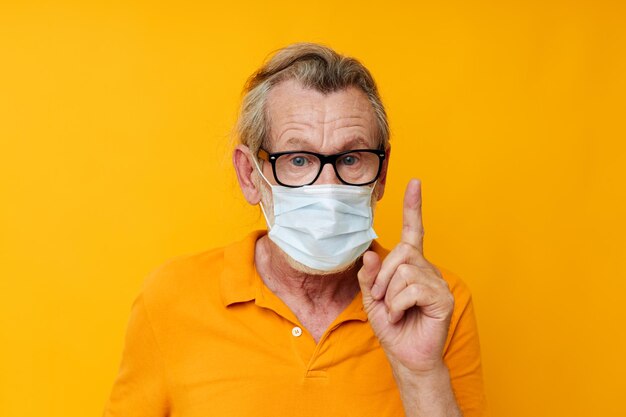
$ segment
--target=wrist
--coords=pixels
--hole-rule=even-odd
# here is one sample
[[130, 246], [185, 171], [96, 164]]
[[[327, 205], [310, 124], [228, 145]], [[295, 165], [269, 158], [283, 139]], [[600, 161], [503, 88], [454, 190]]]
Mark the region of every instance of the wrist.
[[452, 388], [449, 371], [447, 367], [442, 361], [439, 365], [428, 369], [412, 370], [405, 367], [392, 368], [394, 376], [403, 404], [406, 416], [416, 417], [421, 416], [438, 417], [461, 416]]
[[449, 380], [449, 371], [443, 360], [416, 369], [412, 369], [400, 364], [391, 363], [394, 376], [399, 385], [418, 386], [424, 387], [425, 385], [436, 384], [443, 380]]

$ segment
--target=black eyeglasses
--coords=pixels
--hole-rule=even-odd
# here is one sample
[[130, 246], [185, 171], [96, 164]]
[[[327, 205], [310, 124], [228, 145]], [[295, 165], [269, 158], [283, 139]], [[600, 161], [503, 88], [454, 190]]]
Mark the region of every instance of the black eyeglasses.
[[261, 149], [257, 152], [259, 157], [271, 163], [274, 177], [279, 185], [294, 188], [313, 184], [318, 178], [326, 164], [331, 164], [339, 180], [346, 185], [362, 186], [370, 184], [376, 181], [380, 173], [386, 154], [384, 150], [362, 149], [352, 150], [330, 155], [326, 155], [305, 151], [293, 151], [273, 153]]

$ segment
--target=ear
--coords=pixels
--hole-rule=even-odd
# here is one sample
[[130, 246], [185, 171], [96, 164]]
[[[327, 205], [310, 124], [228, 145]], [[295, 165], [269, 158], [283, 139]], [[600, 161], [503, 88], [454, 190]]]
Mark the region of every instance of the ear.
[[383, 198], [386, 183], [388, 168], [391, 152], [391, 147], [389, 144], [386, 149], [386, 153], [378, 180], [376, 184], [377, 192], [377, 200], [379, 201]]
[[246, 200], [252, 205], [258, 204], [261, 200], [261, 193], [256, 181], [258, 174], [256, 168], [252, 159], [253, 157], [248, 147], [244, 145], [238, 145], [233, 152], [233, 163], [239, 184]]

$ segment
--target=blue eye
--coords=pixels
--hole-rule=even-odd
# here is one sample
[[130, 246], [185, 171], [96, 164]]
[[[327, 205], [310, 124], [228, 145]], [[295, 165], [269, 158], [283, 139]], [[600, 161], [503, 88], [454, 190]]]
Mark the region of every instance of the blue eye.
[[346, 155], [341, 159], [341, 163], [344, 165], [350, 166], [355, 164], [358, 163], [358, 159], [356, 156], [352, 155]]
[[301, 167], [305, 165], [306, 163], [306, 161], [304, 157], [301, 157], [300, 156], [292, 158], [291, 162], [294, 166]]

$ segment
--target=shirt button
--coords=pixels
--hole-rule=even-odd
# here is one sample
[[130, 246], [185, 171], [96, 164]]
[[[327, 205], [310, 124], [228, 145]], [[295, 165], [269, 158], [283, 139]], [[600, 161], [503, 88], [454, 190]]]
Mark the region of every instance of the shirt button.
[[296, 326], [297, 327], [293, 327], [292, 331], [292, 335], [295, 337], [298, 337], [302, 335], [302, 329], [300, 327]]

